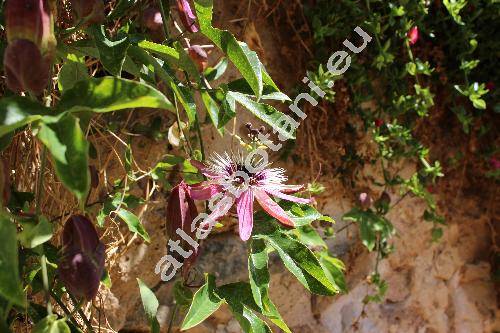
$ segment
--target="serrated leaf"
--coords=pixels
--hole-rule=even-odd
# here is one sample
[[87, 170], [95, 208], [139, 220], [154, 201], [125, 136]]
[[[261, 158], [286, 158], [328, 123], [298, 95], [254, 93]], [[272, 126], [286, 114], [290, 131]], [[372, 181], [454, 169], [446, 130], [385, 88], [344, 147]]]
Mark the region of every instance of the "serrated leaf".
[[216, 287], [215, 282], [215, 277], [211, 275], [206, 275], [206, 282], [194, 295], [192, 303], [184, 320], [181, 326], [181, 330], [186, 330], [196, 326], [202, 322], [217, 310], [223, 302], [219, 296], [215, 292]]
[[161, 92], [154, 88], [143, 83], [120, 78], [110, 77], [103, 77], [77, 82], [74, 87], [64, 93], [58, 106], [58, 110], [62, 112], [91, 111], [99, 113], [109, 112], [133, 108], [156, 108], [174, 110], [174, 106]]
[[128, 227], [131, 232], [139, 234], [146, 242], [150, 242], [150, 237], [149, 235], [142, 224], [137, 216], [129, 211], [122, 208], [121, 208], [114, 212], [126, 223]]
[[159, 305], [158, 300], [155, 295], [148, 287], [143, 281], [138, 278], [137, 277], [137, 281], [139, 286], [142, 303], [147, 317], [150, 323], [151, 333], [160, 333], [160, 326], [156, 316]]
[[26, 303], [26, 299], [23, 291], [22, 290], [19, 272], [18, 253], [16, 230], [16, 226], [11, 221], [8, 216], [2, 212], [0, 215], [0, 278], [0, 296], [14, 304], [24, 307]]

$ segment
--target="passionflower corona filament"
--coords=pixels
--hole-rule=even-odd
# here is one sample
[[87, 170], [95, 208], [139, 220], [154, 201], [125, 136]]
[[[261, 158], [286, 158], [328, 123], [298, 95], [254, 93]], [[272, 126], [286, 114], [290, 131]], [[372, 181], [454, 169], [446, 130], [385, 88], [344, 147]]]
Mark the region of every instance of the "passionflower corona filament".
[[249, 171], [245, 165], [243, 156], [239, 155], [230, 156], [226, 153], [222, 155], [216, 154], [205, 164], [194, 160], [190, 162], [196, 167], [209, 179], [191, 188], [191, 196], [197, 200], [207, 200], [219, 194], [231, 203], [213, 211], [209, 216], [209, 221], [215, 221], [227, 214], [232, 205], [235, 203], [239, 222], [239, 231], [240, 237], [244, 242], [250, 238], [253, 227], [254, 199], [270, 215], [286, 226], [294, 228], [294, 222], [290, 217], [276, 202], [272, 200], [270, 196], [297, 203], [310, 203], [310, 199], [296, 197], [289, 194], [297, 192], [304, 187], [300, 185], [286, 185], [285, 169], [279, 168], [271, 168], [267, 165], [259, 171], [253, 172]]

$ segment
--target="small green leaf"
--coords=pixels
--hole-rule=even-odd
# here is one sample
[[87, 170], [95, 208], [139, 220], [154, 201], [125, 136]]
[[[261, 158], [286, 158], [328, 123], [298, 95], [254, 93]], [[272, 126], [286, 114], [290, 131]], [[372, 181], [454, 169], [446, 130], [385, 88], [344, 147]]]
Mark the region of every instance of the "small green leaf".
[[26, 299], [23, 291], [21, 285], [19, 272], [17, 238], [16, 235], [16, 226], [11, 221], [8, 216], [3, 213], [0, 213], [0, 284], [0, 295], [11, 303], [24, 307], [26, 303]]
[[95, 44], [99, 52], [99, 58], [105, 69], [114, 76], [120, 76], [126, 56], [127, 50], [130, 45], [128, 35], [120, 36], [120, 39], [114, 40], [109, 39], [106, 35], [105, 26], [103, 25], [99, 27], [95, 26], [91, 28], [92, 33], [95, 40]]
[[122, 208], [121, 208], [114, 212], [127, 224], [127, 225], [130, 231], [139, 234], [146, 242], [150, 242], [150, 237], [142, 224], [137, 216], [129, 211]]
[[35, 333], [69, 333], [71, 332], [66, 322], [66, 319], [60, 319], [58, 320], [56, 315], [49, 315], [36, 324], [32, 332]]
[[101, 78], [95, 78], [76, 83], [74, 87], [64, 93], [57, 108], [62, 112], [69, 111], [91, 111], [99, 113], [109, 112], [133, 108], [156, 108], [174, 110], [174, 106], [161, 92], [150, 86], [143, 83], [120, 78], [110, 77], [105, 77]]
[[140, 290], [140, 293], [143, 306], [147, 317], [150, 323], [151, 331], [153, 333], [160, 333], [160, 326], [156, 316], [159, 305], [157, 298], [154, 293], [150, 290], [146, 284], [138, 278], [137, 279]]
[[191, 303], [193, 299], [193, 292], [187, 287], [186, 287], [182, 281], [176, 281], [174, 285], [174, 298], [176, 302], [176, 304], [182, 307], [188, 307]]
[[53, 233], [52, 226], [45, 217], [40, 217], [38, 223], [36, 224], [28, 222], [22, 223], [23, 230], [18, 236], [19, 240], [24, 247], [32, 249], [48, 241], [52, 238]]
[[216, 311], [222, 303], [221, 298], [216, 294], [215, 277], [211, 275], [206, 275], [206, 282], [194, 295], [193, 301], [185, 318], [181, 326], [181, 330], [186, 330], [196, 326], [202, 322]]
[[88, 166], [88, 149], [89, 145], [85, 138], [85, 136], [80, 127], [78, 118], [68, 114], [64, 116], [57, 122], [48, 124], [42, 124], [38, 133], [38, 137], [46, 146], [53, 156], [55, 169], [57, 176], [70, 191], [81, 201], [85, 199], [90, 187], [90, 176]]

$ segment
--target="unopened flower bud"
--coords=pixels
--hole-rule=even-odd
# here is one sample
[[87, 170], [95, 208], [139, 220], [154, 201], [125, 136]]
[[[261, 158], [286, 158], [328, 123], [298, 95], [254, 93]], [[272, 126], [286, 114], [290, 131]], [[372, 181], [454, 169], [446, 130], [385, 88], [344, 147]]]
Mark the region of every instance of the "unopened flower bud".
[[72, 7], [76, 15], [77, 21], [84, 20], [86, 24], [98, 24], [104, 22], [105, 18], [104, 9], [105, 11], [103, 0], [71, 0]]
[[417, 43], [419, 39], [419, 30], [417, 26], [414, 26], [408, 31], [407, 36], [409, 40], [410, 45], [413, 45]]
[[198, 28], [195, 23], [196, 23], [196, 17], [192, 11], [190, 4], [188, 0], [177, 0], [177, 3], [180, 19], [185, 29], [190, 32], [194, 33], [198, 31]]
[[86, 300], [91, 300], [96, 296], [104, 269], [105, 259], [105, 245], [100, 241], [94, 226], [90, 220], [81, 215], [74, 215], [67, 220], [63, 231], [62, 258], [59, 264], [58, 269], [59, 278], [70, 293], [78, 298], [82, 298]]
[[208, 65], [208, 58], [207, 54], [203, 48], [201, 46], [197, 45], [191, 45], [188, 50], [188, 52], [190, 57], [197, 66], [199, 72], [204, 72], [206, 69]]
[[154, 31], [161, 30], [163, 27], [163, 22], [161, 13], [158, 9], [153, 7], [150, 7], [145, 10], [144, 10], [142, 19], [143, 23], [144, 26], [148, 29]]
[[3, 206], [7, 206], [9, 202], [10, 198], [10, 177], [8, 165], [5, 161], [6, 160], [0, 160], [0, 194], [2, 195], [0, 203], [0, 207]]
[[382, 119], [378, 118], [376, 119], [375, 119], [374, 123], [377, 128], [381, 128], [379, 127], [383, 126], [384, 122]]
[[55, 53], [56, 41], [54, 33], [54, 19], [51, 10], [50, 2], [47, 0], [8, 0], [6, 4], [6, 10], [5, 14], [7, 38], [9, 43], [23, 39], [33, 42], [39, 49], [42, 56], [49, 55], [51, 58]]
[[6, 76], [6, 84], [9, 89], [17, 93], [24, 91], [28, 91], [36, 95], [41, 94], [48, 83], [50, 70], [50, 62], [41, 55], [40, 51], [34, 43], [28, 40], [23, 39], [19, 39], [8, 44], [4, 56], [4, 69]]
[[391, 201], [390, 195], [386, 192], [384, 191], [381, 195], [379, 199], [375, 202], [375, 206], [379, 212], [383, 213], [384, 214], [388, 212]]

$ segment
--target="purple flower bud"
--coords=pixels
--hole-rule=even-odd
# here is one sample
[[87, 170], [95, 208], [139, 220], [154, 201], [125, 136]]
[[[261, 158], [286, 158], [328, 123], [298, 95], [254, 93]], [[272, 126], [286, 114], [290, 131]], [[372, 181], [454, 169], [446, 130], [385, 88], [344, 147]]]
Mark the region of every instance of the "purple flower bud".
[[203, 48], [199, 45], [191, 45], [188, 50], [188, 52], [190, 57], [197, 66], [199, 72], [204, 72], [206, 69], [208, 65], [208, 58], [207, 54]]
[[194, 219], [199, 215], [194, 201], [191, 196], [189, 186], [182, 180], [172, 191], [168, 201], [166, 217], [167, 217], [167, 223], [166, 232], [170, 240], [175, 241], [181, 241], [180, 246], [187, 251], [194, 250], [194, 253], [188, 258], [183, 258], [179, 260], [184, 263], [183, 271], [185, 275], [190, 266], [194, 263], [198, 254], [197, 249], [192, 249], [192, 244], [190, 244], [183, 238], [179, 234], [181, 231], [188, 235], [191, 239], [195, 240], [195, 230], [192, 230], [192, 224]]
[[7, 38], [9, 43], [22, 39], [30, 41], [34, 43], [44, 57], [47, 56], [51, 59], [55, 55], [56, 39], [54, 33], [54, 19], [51, 10], [50, 2], [47, 0], [8, 0], [6, 4], [6, 24]]
[[104, 269], [105, 259], [105, 245], [100, 241], [94, 226], [90, 220], [81, 215], [74, 215], [68, 219], [64, 227], [63, 236], [62, 257], [59, 263], [58, 271], [60, 279], [69, 292], [76, 297], [91, 300], [96, 296]]
[[9, 202], [11, 193], [10, 190], [10, 177], [8, 163], [4, 160], [0, 160], [0, 173], [1, 171], [0, 180], [0, 194], [2, 195], [1, 199], [0, 206], [7, 206]]
[[198, 31], [198, 27], [195, 25], [196, 19], [196, 17], [192, 11], [190, 4], [188, 0], [177, 0], [177, 3], [180, 19], [185, 29], [190, 32], [194, 33]]
[[10, 43], [5, 50], [4, 59], [4, 68], [6, 76], [6, 84], [9, 89], [17, 93], [24, 91], [29, 91], [36, 95], [41, 94], [48, 83], [50, 71], [50, 61], [42, 56], [40, 51], [34, 43], [28, 40], [23, 39], [19, 39]]
[[157, 31], [162, 29], [163, 27], [163, 22], [161, 13], [158, 9], [153, 7], [150, 7], [145, 10], [144, 10], [142, 19], [143, 21], [143, 25], [148, 29], [153, 31]]
[[71, 0], [72, 7], [76, 15], [77, 20], [84, 20], [88, 24], [98, 24], [104, 22], [105, 18], [104, 8], [104, 4], [102, 0]]

